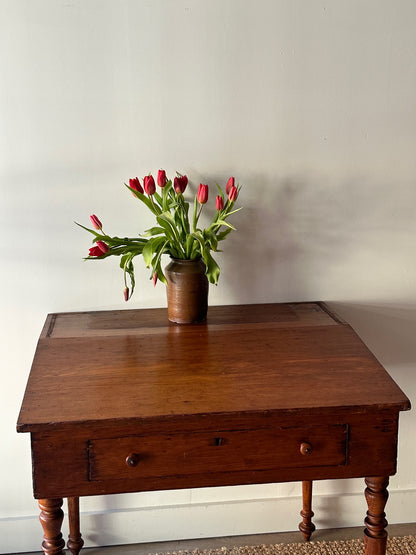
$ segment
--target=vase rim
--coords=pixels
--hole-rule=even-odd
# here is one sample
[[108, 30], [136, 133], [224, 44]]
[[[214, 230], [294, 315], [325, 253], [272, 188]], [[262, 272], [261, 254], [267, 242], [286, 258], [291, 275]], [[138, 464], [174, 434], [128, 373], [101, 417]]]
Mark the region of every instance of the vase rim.
[[194, 259], [186, 259], [178, 258], [171, 256], [169, 257], [174, 261], [180, 262], [183, 263], [194, 263], [199, 261], [202, 260], [202, 257], [200, 256]]

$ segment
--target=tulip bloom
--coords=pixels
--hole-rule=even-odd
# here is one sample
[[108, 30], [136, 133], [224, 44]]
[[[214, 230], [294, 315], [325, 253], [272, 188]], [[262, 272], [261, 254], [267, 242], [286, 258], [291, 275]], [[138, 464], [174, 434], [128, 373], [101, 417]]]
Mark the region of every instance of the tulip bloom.
[[90, 219], [92, 223], [94, 228], [98, 230], [102, 230], [102, 224], [96, 215], [92, 215], [91, 214]]
[[223, 210], [224, 206], [224, 202], [222, 197], [219, 195], [217, 195], [216, 200], [216, 207], [217, 211], [219, 211]]
[[197, 199], [200, 204], [202, 205], [206, 203], [208, 199], [208, 185], [206, 185], [200, 184], [199, 187], [197, 195]]
[[124, 292], [124, 297], [125, 301], [128, 301], [129, 297], [129, 288], [127, 287], [125, 287]]
[[182, 175], [184, 176], [179, 176], [174, 178], [174, 188], [176, 193], [179, 194], [183, 194], [186, 188], [188, 183], [188, 179], [186, 175]]
[[149, 176], [144, 177], [143, 184], [144, 189], [146, 193], [150, 196], [154, 194], [156, 190], [154, 179], [152, 175], [147, 175]]
[[225, 191], [226, 191], [226, 194], [229, 195], [230, 189], [235, 186], [235, 179], [234, 177], [230, 177], [228, 180]]
[[89, 248], [89, 256], [94, 257], [99, 257], [103, 255], [104, 254], [102, 250], [97, 246], [96, 246]]
[[102, 254], [106, 254], [109, 250], [109, 246], [103, 241], [99, 240], [96, 244], [98, 248], [102, 251]]
[[236, 188], [238, 187], [232, 186], [229, 191], [228, 196], [230, 201], [233, 202], [237, 199], [238, 193], [238, 189]]
[[152, 280], [153, 282], [153, 284], [155, 287], [158, 280], [158, 276], [157, 272], [154, 272]]
[[136, 177], [137, 178], [133, 178], [129, 179], [129, 187], [134, 190], [139, 192], [139, 193], [143, 194], [143, 189], [138, 178]]
[[159, 170], [158, 173], [157, 179], [157, 183], [159, 187], [163, 188], [166, 186], [167, 180], [166, 174], [165, 170]]

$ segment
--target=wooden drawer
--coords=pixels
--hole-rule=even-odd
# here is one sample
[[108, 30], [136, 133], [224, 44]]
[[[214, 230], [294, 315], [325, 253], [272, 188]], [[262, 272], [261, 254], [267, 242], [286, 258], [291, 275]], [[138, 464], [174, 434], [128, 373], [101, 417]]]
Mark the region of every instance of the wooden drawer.
[[174, 476], [207, 473], [278, 469], [345, 465], [347, 448], [347, 425], [336, 425], [316, 428], [258, 429], [244, 430], [221, 430], [217, 432], [201, 432], [177, 434], [144, 435], [92, 440], [88, 441], [89, 480], [96, 481]]

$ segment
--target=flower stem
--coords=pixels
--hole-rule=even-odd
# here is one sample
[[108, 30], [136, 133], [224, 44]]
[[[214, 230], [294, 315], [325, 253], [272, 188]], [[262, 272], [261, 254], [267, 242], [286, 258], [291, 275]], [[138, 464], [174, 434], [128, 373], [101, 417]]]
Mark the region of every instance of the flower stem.
[[[197, 228], [196, 227], [197, 224], [202, 211], [203, 205], [201, 204], [195, 221], [195, 226], [193, 227]], [[195, 231], [195, 229], [193, 230]]]

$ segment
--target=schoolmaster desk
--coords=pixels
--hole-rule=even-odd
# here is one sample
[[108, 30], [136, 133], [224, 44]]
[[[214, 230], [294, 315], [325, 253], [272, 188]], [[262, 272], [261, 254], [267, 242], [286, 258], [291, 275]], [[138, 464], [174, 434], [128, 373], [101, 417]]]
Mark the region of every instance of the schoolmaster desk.
[[168, 322], [165, 309], [52, 314], [48, 316], [38, 344], [17, 426], [19, 432], [31, 432], [34, 495], [39, 501], [44, 537], [42, 548], [49, 555], [63, 554], [65, 543], [61, 533], [63, 498], [68, 497], [70, 535], [67, 547], [77, 555], [83, 545], [79, 523], [79, 496], [198, 487], [295, 481], [303, 481], [303, 501], [301, 530], [307, 540], [312, 532], [311, 488], [313, 480], [365, 477], [368, 509], [364, 534], [367, 555], [384, 555], [387, 535], [384, 510], [389, 476], [396, 472], [398, 424], [399, 411], [410, 409], [410, 402], [349, 326], [337, 318], [321, 303], [282, 304], [210, 307], [207, 323], [182, 327]]

